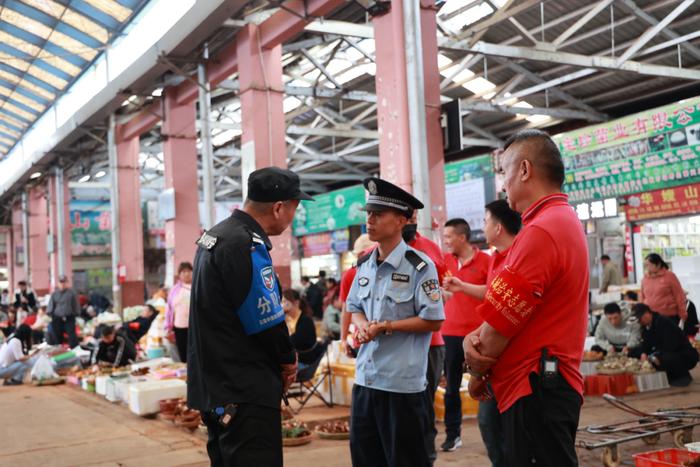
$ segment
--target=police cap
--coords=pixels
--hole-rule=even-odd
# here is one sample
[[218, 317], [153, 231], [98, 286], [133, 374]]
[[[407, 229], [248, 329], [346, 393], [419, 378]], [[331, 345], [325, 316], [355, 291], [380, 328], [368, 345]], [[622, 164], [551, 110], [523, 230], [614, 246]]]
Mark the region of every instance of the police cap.
[[293, 200], [313, 200], [312, 196], [300, 190], [300, 180], [297, 174], [289, 170], [276, 167], [266, 167], [255, 171], [250, 174], [248, 180], [248, 199], [258, 202], [271, 202]]
[[391, 183], [376, 177], [364, 179], [364, 185], [369, 194], [364, 211], [382, 211], [390, 209], [395, 209], [410, 217], [415, 209], [421, 209], [425, 206], [419, 200], [406, 191]]

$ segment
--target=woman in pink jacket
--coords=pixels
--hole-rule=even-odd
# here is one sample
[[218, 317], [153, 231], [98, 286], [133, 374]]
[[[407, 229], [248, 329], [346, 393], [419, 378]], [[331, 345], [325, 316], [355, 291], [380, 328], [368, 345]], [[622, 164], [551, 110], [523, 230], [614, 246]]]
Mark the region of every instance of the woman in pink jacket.
[[661, 315], [671, 319], [676, 324], [681, 320], [687, 320], [686, 295], [676, 275], [670, 271], [667, 263], [657, 253], [651, 253], [645, 259], [645, 265], [646, 273], [642, 281], [641, 290], [641, 302], [645, 303], [653, 310], [657, 312]]
[[179, 356], [181, 361], [186, 363], [187, 359], [187, 345], [189, 318], [191, 287], [193, 267], [190, 262], [182, 262], [178, 268], [178, 281], [173, 287], [168, 295], [165, 320], [165, 329], [170, 341], [175, 341]]

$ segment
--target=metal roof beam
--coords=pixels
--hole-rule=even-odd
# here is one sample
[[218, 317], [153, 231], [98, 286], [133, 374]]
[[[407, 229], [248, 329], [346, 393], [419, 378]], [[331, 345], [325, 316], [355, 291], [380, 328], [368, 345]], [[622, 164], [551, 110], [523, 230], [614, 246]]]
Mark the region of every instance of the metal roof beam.
[[473, 24], [465, 31], [458, 36], [460, 40], [472, 37], [478, 33], [491, 27], [534, 6], [540, 4], [541, 0], [526, 0], [520, 4], [508, 8], [508, 5], [505, 5], [496, 11], [490, 16], [485, 19]]
[[287, 127], [287, 134], [305, 135], [329, 137], [354, 138], [371, 139], [378, 139], [378, 132], [371, 130], [356, 130], [342, 129], [320, 128], [314, 128], [297, 125], [291, 125]]
[[[645, 21], [652, 26], [655, 26], [659, 24], [659, 20], [637, 6], [633, 0], [622, 0], [621, 3], [624, 7], [631, 11], [634, 15]], [[664, 27], [659, 33], [672, 40], [676, 39], [683, 39], [679, 42], [687, 42], [681, 45], [696, 58], [700, 60], [700, 48], [697, 47], [689, 43], [690, 38], [684, 39], [672, 29], [668, 27]]]
[[479, 135], [493, 142], [499, 148], [504, 142], [503, 140], [493, 133], [465, 119], [462, 123], [462, 126]]
[[309, 24], [303, 29], [308, 32], [326, 34], [330, 34], [347, 37], [356, 37], [370, 39], [374, 38], [374, 30], [372, 26], [364, 24], [360, 24], [342, 21], [330, 20], [325, 20], [321, 21], [317, 20]]
[[587, 24], [590, 20], [611, 4], [614, 0], [600, 0], [596, 5], [571, 26], [557, 37], [552, 43], [557, 49], [561, 44]]
[[298, 153], [289, 154], [289, 159], [294, 160], [314, 161], [335, 162], [366, 163], [379, 164], [379, 155], [372, 156], [368, 155], [364, 156], [346, 156], [341, 158], [336, 155], [330, 154], [320, 154], [318, 153], [314, 155]]
[[667, 26], [689, 7], [695, 3], [695, 0], [685, 0], [660, 21], [648, 29], [629, 47], [625, 51], [617, 60], [616, 63], [617, 67], [621, 67], [624, 63], [652, 39], [664, 28]]
[[558, 51], [556, 52], [534, 48], [502, 45], [483, 42], [479, 42], [472, 47], [464, 44], [456, 48], [470, 52], [475, 52], [490, 56], [496, 56], [514, 59], [534, 60], [588, 68], [622, 70], [644, 75], [657, 76], [691, 80], [700, 80], [700, 70], [696, 70], [684, 68], [678, 68], [632, 61], [620, 63], [619, 59], [601, 56], [588, 56]]
[[463, 146], [478, 146], [498, 148], [501, 147], [502, 144], [496, 141], [490, 139], [480, 138], [463, 137], [462, 142]]
[[462, 100], [460, 105], [463, 110], [471, 111], [490, 112], [504, 113], [516, 115], [520, 114], [529, 115], [545, 115], [557, 118], [568, 119], [580, 119], [595, 122], [605, 121], [606, 119], [598, 114], [578, 110], [548, 107], [548, 108], [535, 107], [531, 108], [500, 105], [487, 102], [469, 101]]

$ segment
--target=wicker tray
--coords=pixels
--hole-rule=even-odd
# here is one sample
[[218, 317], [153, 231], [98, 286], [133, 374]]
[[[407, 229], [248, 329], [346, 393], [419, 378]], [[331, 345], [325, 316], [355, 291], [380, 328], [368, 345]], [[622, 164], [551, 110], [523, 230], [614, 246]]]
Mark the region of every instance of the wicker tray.
[[332, 440], [348, 440], [350, 437], [350, 432], [331, 433], [318, 430], [315, 430], [316, 435], [321, 439]]
[[295, 438], [283, 438], [283, 446], [288, 446], [288, 447], [305, 445], [311, 442], [313, 435], [309, 433], [308, 435]]
[[32, 383], [35, 386], [42, 386], [55, 385], [64, 384], [65, 382], [65, 378], [61, 377], [57, 377], [59, 378], [53, 378], [41, 380], [33, 380]]

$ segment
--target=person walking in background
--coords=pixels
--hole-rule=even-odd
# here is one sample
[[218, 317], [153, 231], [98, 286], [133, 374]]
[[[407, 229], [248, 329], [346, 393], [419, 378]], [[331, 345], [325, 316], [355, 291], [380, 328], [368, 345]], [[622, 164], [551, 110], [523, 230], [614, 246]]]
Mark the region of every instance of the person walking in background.
[[80, 308], [77, 295], [73, 289], [69, 287], [68, 277], [64, 276], [59, 276], [58, 289], [54, 291], [49, 300], [47, 312], [51, 319], [51, 328], [54, 338], [54, 342], [60, 345], [63, 341], [64, 333], [67, 334], [69, 346], [73, 348], [78, 345], [78, 339], [76, 333], [76, 319], [80, 314]]
[[608, 287], [611, 285], [623, 285], [622, 276], [618, 267], [615, 263], [612, 262], [610, 256], [603, 254], [600, 259], [602, 267], [602, 275], [600, 289], [600, 293], [607, 293]]
[[687, 310], [686, 295], [676, 275], [670, 271], [667, 263], [657, 253], [650, 253], [645, 259], [645, 266], [646, 272], [641, 284], [641, 291], [640, 302], [647, 304], [653, 310], [661, 315], [670, 319], [677, 325], [681, 320], [687, 320]]
[[188, 262], [182, 262], [178, 268], [178, 282], [174, 285], [169, 294], [166, 307], [165, 328], [167, 334], [170, 341], [175, 342], [181, 362], [187, 363], [187, 346], [192, 276], [193, 269], [192, 264]]

